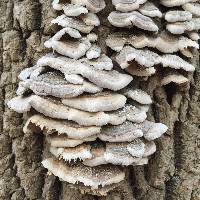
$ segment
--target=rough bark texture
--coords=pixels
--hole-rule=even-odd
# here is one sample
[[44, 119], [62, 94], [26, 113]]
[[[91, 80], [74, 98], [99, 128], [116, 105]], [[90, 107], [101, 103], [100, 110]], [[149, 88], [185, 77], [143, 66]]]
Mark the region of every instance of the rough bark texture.
[[[83, 195], [78, 191], [73, 190], [53, 176], [48, 176], [45, 169], [40, 165], [43, 155], [43, 135], [25, 135], [22, 131], [22, 126], [24, 117], [8, 109], [6, 105], [7, 101], [14, 96], [18, 80], [17, 75], [23, 68], [32, 66], [38, 58], [46, 52], [42, 43], [54, 33], [53, 28], [50, 24], [51, 18], [56, 15], [51, 7], [51, 0], [0, 0], [0, 73], [1, 77], [0, 88], [0, 172], [1, 179], [0, 184], [0, 199], [5, 200], [26, 200], [30, 199], [65, 200], [97, 200], [95, 199], [108, 200], [131, 200], [135, 199], [140, 200], [200, 200], [199, 176], [200, 166], [199, 132], [200, 126], [200, 82], [199, 55], [196, 51], [193, 63], [197, 66], [196, 73], [189, 75], [192, 83], [186, 88], [177, 88], [171, 85], [165, 88], [160, 86], [158, 75], [151, 77], [148, 82], [142, 81], [139, 82], [139, 86], [147, 91], [153, 97], [154, 101], [149, 117], [151, 120], [160, 121], [169, 126], [169, 131], [161, 139], [157, 140], [157, 144], [158, 150], [151, 160], [148, 166], [143, 167], [130, 167], [126, 182], [106, 197], [95, 197], [88, 195]], [[104, 41], [106, 36], [110, 30], [106, 21], [102, 20], [104, 24], [97, 31], [100, 37], [100, 44], [106, 52]], [[111, 7], [107, 6], [106, 10], [101, 14], [105, 18]]]

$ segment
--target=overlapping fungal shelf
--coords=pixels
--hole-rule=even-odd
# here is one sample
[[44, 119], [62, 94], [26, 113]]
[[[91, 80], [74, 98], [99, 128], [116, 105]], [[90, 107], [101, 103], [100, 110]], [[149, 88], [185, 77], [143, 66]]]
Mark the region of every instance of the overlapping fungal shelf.
[[[198, 2], [186, 0], [164, 0], [156, 3], [145, 0], [113, 0], [112, 2], [116, 10], [111, 12], [108, 17], [108, 21], [116, 28], [114, 32], [110, 34], [106, 40], [107, 47], [113, 51], [115, 55], [112, 59], [103, 53], [98, 43], [98, 35], [92, 30], [101, 23], [97, 13], [106, 7], [104, 0], [73, 0], [69, 2], [62, 0], [54, 0], [52, 4], [54, 9], [59, 11], [61, 15], [51, 21], [60, 27], [58, 32], [43, 45], [48, 48], [53, 50], [52, 54], [47, 54], [40, 58], [34, 66], [23, 70], [19, 76], [20, 82], [17, 91], [17, 96], [8, 102], [9, 107], [19, 113], [33, 113], [27, 121], [23, 129], [24, 133], [44, 133], [48, 145], [48, 149], [52, 156], [42, 161], [43, 166], [60, 179], [83, 191], [97, 195], [105, 195], [120, 184], [125, 178], [124, 167], [130, 165], [134, 166], [147, 164], [149, 157], [157, 150], [154, 140], [162, 136], [167, 130], [167, 126], [161, 123], [152, 122], [147, 120], [147, 113], [152, 101], [151, 97], [144, 91], [133, 86], [133, 77], [149, 77], [156, 73], [158, 68], [169, 68], [168, 72], [161, 79], [161, 84], [166, 85], [172, 82], [176, 84], [181, 85], [190, 81], [183, 75], [181, 70], [191, 72], [195, 70], [194, 66], [188, 61], [192, 55], [191, 50], [199, 48], [198, 41], [198, 31], [200, 27], [199, 6]], [[162, 21], [165, 28], [159, 29], [158, 21]], [[119, 66], [113, 66], [113, 58]]]
[[[200, 10], [200, 3], [196, 0], [170, 0], [150, 1], [130, 0], [126, 1], [118, 0], [113, 0], [112, 2], [116, 9], [116, 11], [112, 11], [108, 17], [109, 22], [116, 28], [114, 32], [109, 35], [106, 41], [107, 46], [111, 49], [117, 52], [115, 59], [121, 68], [133, 76], [146, 77], [152, 76], [154, 74], [161, 68], [171, 68], [171, 71], [168, 70], [167, 74], [163, 73], [161, 79], [163, 79], [160, 84], [165, 85], [171, 83], [181, 85], [188, 82], [188, 78], [181, 74], [182, 71], [193, 72], [195, 69], [189, 61], [193, 56], [192, 50], [200, 48], [198, 42], [199, 36], [198, 31], [200, 28], [200, 20], [199, 16]], [[158, 24], [160, 24], [160, 30], [158, 25]]]

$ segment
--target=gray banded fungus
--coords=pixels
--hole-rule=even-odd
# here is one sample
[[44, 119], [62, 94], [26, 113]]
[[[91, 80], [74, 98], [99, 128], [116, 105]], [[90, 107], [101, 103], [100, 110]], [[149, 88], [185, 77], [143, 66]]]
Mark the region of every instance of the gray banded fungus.
[[189, 47], [192, 48], [198, 49], [199, 47], [198, 43], [188, 38], [183, 36], [179, 37], [168, 33], [167, 32], [163, 32], [157, 36], [156, 37], [152, 37], [143, 33], [134, 35], [129, 35], [125, 33], [121, 32], [118, 33], [116, 33], [109, 35], [109, 36], [106, 40], [106, 42], [107, 46], [108, 46], [115, 51], [120, 52], [126, 44], [132, 45], [133, 47], [137, 48], [141, 48], [148, 47], [155, 48], [161, 52], [166, 53], [171, 53], [179, 51]]
[[189, 80], [187, 78], [180, 74], [170, 74], [166, 76], [161, 80], [161, 85], [166, 85], [170, 83], [174, 83], [178, 85], [180, 85], [188, 83]]
[[69, 4], [65, 4], [65, 7], [64, 5], [63, 10], [66, 16], [75, 17], [73, 16], [78, 16], [82, 14], [87, 14], [88, 12], [88, 10], [84, 7], [80, 5]]
[[101, 54], [101, 48], [98, 46], [94, 44], [93, 44], [89, 50], [87, 51], [86, 56], [89, 60], [97, 58], [99, 58]]
[[90, 41], [86, 38], [83, 38], [77, 41], [68, 40], [66, 41], [59, 41], [51, 39], [47, 41], [46, 41], [44, 45], [48, 48], [51, 48], [60, 54], [74, 59], [78, 59], [86, 54], [86, 52], [90, 49], [91, 45]]
[[58, 10], [62, 10], [64, 5], [60, 3], [60, 0], [53, 0], [52, 5], [53, 9]]
[[177, 22], [169, 24], [167, 24], [166, 29], [173, 34], [182, 34], [187, 31], [192, 31], [196, 30], [196, 31], [200, 29], [200, 18], [193, 18], [189, 21], [181, 22]]
[[152, 102], [152, 100], [150, 96], [145, 92], [140, 89], [127, 89], [129, 88], [125, 89], [122, 91], [122, 95], [123, 94], [128, 98], [130, 98], [135, 101], [141, 104], [151, 104]]
[[65, 28], [68, 27], [73, 28], [83, 33], [90, 33], [90, 32], [94, 27], [93, 25], [89, 25], [85, 24], [82, 20], [76, 19], [71, 18], [66, 16], [67, 15], [60, 15], [62, 16], [58, 16], [55, 20], [54, 18], [52, 21], [53, 24], [57, 24]]
[[104, 9], [106, 5], [104, 0], [71, 0], [71, 3], [78, 5], [81, 5], [86, 6], [87, 9], [93, 13], [97, 13]]
[[106, 113], [109, 114], [111, 118], [110, 123], [110, 124], [114, 125], [118, 125], [124, 123], [126, 120], [137, 123], [143, 122], [146, 118], [147, 117], [146, 112], [146, 111], [136, 107], [137, 106], [126, 104], [124, 107], [115, 111], [110, 112]]
[[[112, 143], [108, 142], [105, 147], [101, 146], [93, 147], [89, 144], [83, 144], [73, 147], [60, 147], [50, 146], [50, 152], [57, 158], [62, 159], [70, 163], [71, 161], [75, 161], [79, 160], [81, 162], [86, 166], [92, 167], [102, 165], [108, 164], [123, 165], [127, 166], [130, 165], [140, 165], [141, 160], [148, 158], [151, 155], [155, 152], [156, 148], [155, 143], [153, 142], [144, 142], [140, 139], [135, 139], [131, 141], [133, 142], [126, 142], [120, 143], [122, 142]], [[61, 141], [60, 141], [60, 143], [65, 143]], [[124, 155], [124, 160], [123, 158]]]
[[90, 151], [92, 155], [92, 158], [84, 160], [83, 163], [85, 165], [91, 167], [99, 166], [100, 165], [105, 165], [109, 163], [105, 160], [105, 159], [104, 155], [106, 150], [104, 146], [100, 145], [98, 145], [96, 146], [91, 148], [91, 151]]
[[144, 134], [144, 138], [148, 140], [149, 141], [156, 140], [154, 139], [158, 138], [166, 132], [168, 128], [167, 126], [161, 123], [157, 123], [151, 122], [146, 120], [142, 123], [138, 125], [141, 130], [142, 130]]
[[[61, 75], [54, 73], [50, 72], [48, 73], [42, 74], [37, 77], [38, 78], [32, 79], [28, 79], [22, 82], [20, 82], [17, 92], [18, 95], [22, 95], [24, 94], [20, 87], [26, 88], [32, 90], [35, 94], [40, 95], [47, 96], [49, 95], [60, 98], [74, 97], [79, 95], [85, 92], [92, 93], [96, 93], [102, 91], [102, 89], [89, 82], [85, 81], [82, 82], [82, 84], [74, 84], [70, 83], [64, 79]], [[22, 91], [21, 93], [19, 92]]]
[[88, 65], [97, 70], [105, 70], [109, 71], [113, 68], [113, 64], [111, 59], [107, 56], [105, 54], [101, 54], [98, 58], [94, 59], [90, 59], [82, 58], [81, 61], [80, 59], [81, 63]]
[[54, 133], [56, 133], [59, 135], [65, 135], [72, 139], [82, 140], [89, 137], [94, 136], [100, 133], [101, 129], [101, 127], [95, 126], [82, 126], [72, 122], [64, 120], [61, 120], [49, 118], [42, 115], [34, 115], [28, 119], [23, 129], [26, 133], [28, 129], [29, 130], [32, 132], [37, 131], [35, 132], [45, 131], [46, 134], [50, 135]]
[[181, 52], [181, 54], [188, 58], [193, 58], [193, 54], [191, 50], [187, 49], [182, 49]]
[[134, 122], [136, 123], [140, 123], [144, 121], [147, 117], [146, 111], [140, 109], [135, 106], [130, 104], [126, 104], [121, 112], [123, 113], [121, 113], [122, 117], [124, 115], [128, 121]]
[[112, 0], [112, 4], [115, 6], [116, 10], [122, 11], [123, 12], [127, 12], [131, 11], [136, 10], [140, 7], [140, 5], [145, 3], [148, 0]]
[[152, 67], [159, 64], [162, 64], [163, 67], [168, 67], [176, 69], [182, 69], [186, 71], [194, 71], [195, 69], [195, 67], [191, 64], [184, 60], [180, 57], [175, 55], [169, 54], [165, 54], [161, 56], [157, 54], [152, 51], [148, 50], [139, 50], [129, 46], [125, 46], [120, 53], [116, 56], [116, 60], [122, 69], [129, 67], [130, 63], [130, 62], [135, 60], [138, 64], [145, 68], [146, 67], [147, 68]]
[[73, 17], [78, 16], [82, 14], [84, 14], [88, 13], [88, 11], [84, 6], [72, 4], [67, 3], [67, 0], [66, 3], [65, 3], [60, 0], [53, 0], [52, 5], [55, 10], [63, 10], [65, 14], [65, 15]]
[[184, 60], [180, 57], [175, 55], [167, 54], [165, 55], [163, 55], [161, 61], [161, 62], [163, 66], [164, 67], [168, 67], [176, 69], [182, 69], [186, 71], [193, 72], [195, 69], [195, 67], [191, 64]]
[[190, 31], [192, 32], [187, 32], [188, 37], [192, 40], [197, 41], [200, 39], [199, 33], [194, 31]]
[[145, 150], [143, 156], [145, 158], [146, 158], [155, 153], [156, 151], [156, 144], [152, 141], [148, 142], [145, 142]]
[[88, 142], [95, 141], [97, 138], [97, 136], [91, 136], [87, 138], [80, 139], [76, 139], [68, 138], [67, 136], [63, 135], [59, 135], [51, 134], [53, 135], [48, 135], [46, 139], [47, 139], [47, 141], [50, 145], [51, 147], [62, 148], [70, 148], [77, 147], [79, 145], [83, 144], [84, 142]]
[[193, 15], [199, 17], [200, 17], [200, 5], [197, 1], [197, 3], [187, 3], [182, 6], [184, 10], [188, 11]]
[[150, 105], [148, 104], [141, 104], [135, 101], [131, 101], [131, 104], [134, 105], [134, 106], [142, 111], [145, 111], [147, 113], [149, 111]]
[[91, 159], [92, 157], [92, 155], [90, 151], [91, 146], [89, 145], [84, 144], [73, 148], [62, 148], [50, 147], [50, 152], [57, 157], [57, 158], [62, 159], [69, 162], [75, 160], [73, 161], [81, 160], [83, 161], [87, 159]]
[[104, 92], [102, 93], [98, 93], [94, 95], [84, 95], [74, 98], [63, 99], [62, 102], [64, 104], [71, 107], [82, 110], [90, 112], [109, 111], [117, 110], [118, 109], [124, 107], [124, 106], [126, 102], [126, 97], [120, 94], [114, 93], [108, 93]]
[[116, 56], [116, 60], [121, 67], [123, 69], [128, 67], [129, 66], [129, 62], [134, 60], [137, 61], [138, 64], [147, 68], [152, 67], [155, 65], [159, 64], [161, 62], [160, 60], [160, 56], [157, 54], [149, 50], [139, 50], [129, 46], [125, 46], [120, 53]]
[[[141, 154], [140, 155], [144, 153], [144, 147], [142, 144], [139, 149], [138, 146], [139, 145], [130, 145], [132, 143], [107, 143], [106, 146], [106, 151], [104, 155], [105, 159], [108, 163], [111, 163], [115, 165], [122, 165], [126, 166], [130, 165], [134, 165], [141, 160], [142, 156], [140, 157], [132, 156], [130, 152], [130, 151], [133, 153], [135, 147], [137, 146], [138, 150], [137, 149], [137, 153], [141, 152]], [[129, 145], [129, 149], [128, 148]]]
[[[59, 101], [50, 99], [46, 99], [39, 96], [33, 95], [31, 96], [26, 98], [26, 100], [23, 98], [18, 97], [18, 98], [11, 100], [8, 104], [9, 107], [18, 112], [21, 111], [21, 114], [23, 111], [27, 111], [32, 107], [37, 111], [42, 114], [49, 117], [59, 119], [65, 119], [74, 121], [81, 125], [89, 126], [92, 125], [100, 126], [105, 125], [109, 123], [110, 119], [109, 115], [102, 112], [94, 113], [90, 113], [71, 108], [64, 105]], [[24, 104], [24, 107], [21, 107], [20, 103], [23, 103], [25, 100], [26, 104]]]
[[126, 71], [130, 74], [134, 76], [143, 77], [147, 77], [151, 76], [156, 73], [156, 69], [154, 67], [146, 68], [145, 68], [141, 66], [138, 66], [140, 65], [136, 63], [138, 62], [132, 61], [130, 65], [126, 68], [125, 67], [125, 71]]
[[[79, 39], [80, 37], [81, 39], [81, 35], [79, 31], [70, 27], [65, 27], [67, 28], [64, 28], [57, 32], [49, 41], [49, 42], [52, 41], [57, 41], [61, 40], [63, 36], [68, 35], [73, 38]], [[49, 48], [52, 46], [46, 42], [45, 45], [46, 46]]]
[[[55, 52], [42, 56], [33, 67], [25, 68], [19, 75], [20, 81], [16, 96], [7, 103], [8, 107], [19, 113], [26, 113], [29, 118], [23, 128], [24, 134], [44, 134], [44, 158], [51, 153], [52, 158], [48, 158], [42, 161], [43, 166], [61, 180], [69, 183], [72, 188], [78, 189], [82, 192], [101, 196], [118, 187], [125, 178], [125, 166], [130, 165], [134, 166], [147, 164], [150, 156], [157, 150], [154, 140], [162, 136], [168, 129], [165, 124], [152, 122], [147, 120], [147, 113], [152, 103], [151, 97], [145, 92], [135, 86], [140, 84], [139, 78], [135, 77], [137, 81], [132, 83], [133, 79], [131, 75], [144, 77], [143, 82], [150, 76], [157, 73], [155, 66], [170, 67], [166, 71], [170, 72], [170, 68], [179, 69], [183, 69], [187, 71], [194, 71], [194, 67], [179, 56], [170, 54], [180, 51], [183, 55], [191, 57], [191, 50], [200, 48], [197, 41], [198, 22], [193, 28], [184, 27], [184, 32], [190, 35], [191, 40], [185, 36], [174, 35], [161, 28], [158, 33], [158, 27], [152, 18], [158, 17], [154, 20], [159, 21], [163, 15], [157, 6], [159, 2], [154, 3], [146, 0], [113, 0], [112, 2], [117, 11], [111, 11], [108, 20], [114, 27], [110, 28], [110, 34], [106, 41], [107, 46], [116, 52], [116, 56], [112, 51], [108, 52], [99, 39], [95, 27], [100, 25], [100, 19], [96, 13], [104, 9], [106, 5], [104, 0], [54, 0], [52, 4], [55, 10], [59, 10], [63, 14], [52, 20], [52, 24], [57, 24], [58, 31], [44, 45]], [[168, 73], [168, 77], [163, 71], [161, 83], [163, 85], [170, 83], [176, 78], [175, 84], [181, 84], [181, 75], [176, 73]], [[197, 23], [199, 18], [191, 18], [191, 14], [186, 10], [187, 16], [181, 16], [180, 22], [172, 21], [167, 26], [182, 23], [181, 27], [186, 23]], [[168, 4], [186, 5], [177, 4], [178, 0], [174, 1], [168, 0]], [[161, 52], [154, 52], [147, 48], [154, 48]], [[111, 33], [120, 26], [120, 32]], [[147, 31], [155, 32], [149, 36]], [[129, 34], [126, 29], [131, 27]], [[171, 10], [165, 15], [169, 15]]]
[[135, 140], [129, 144], [127, 145], [127, 149], [129, 152], [133, 157], [137, 157], [138, 158], [143, 157], [143, 156], [145, 152], [145, 145], [140, 139], [136, 139], [138, 140]]
[[87, 34], [87, 37], [90, 42], [96, 42], [98, 39], [98, 35], [95, 33], [91, 33]]
[[191, 13], [187, 11], [176, 10], [174, 11], [168, 11], [165, 15], [165, 20], [169, 22], [179, 22], [190, 21], [192, 19], [192, 15]]
[[93, 13], [89, 13], [85, 15], [81, 15], [80, 17], [86, 25], [91, 26], [99, 26], [100, 25], [100, 21], [97, 15]]
[[119, 27], [130, 27], [135, 26], [141, 29], [149, 31], [156, 32], [158, 31], [158, 27], [151, 18], [143, 15], [137, 11], [133, 11], [128, 13], [123, 13], [115, 11], [114, 11], [110, 13], [108, 17], [109, 22], [114, 26]]
[[16, 97], [15, 97], [8, 102], [7, 105], [9, 108], [19, 113], [24, 113], [29, 112], [31, 108], [30, 101], [32, 97], [33, 96], [28, 97], [18, 96]]
[[48, 66], [52, 68], [60, 71], [65, 74], [78, 74], [88, 79], [93, 83], [102, 88], [107, 88], [116, 91], [121, 89], [127, 86], [133, 79], [132, 77], [126, 74], [119, 73], [118, 71], [112, 70], [111, 71], [97, 70], [93, 67], [88, 65], [86, 65], [80, 61], [81, 60], [77, 61], [76, 60], [63, 57], [56, 57], [47, 55], [39, 59], [37, 63], [38, 66]]
[[75, 183], [79, 182], [83, 183], [85, 186], [89, 186], [93, 189], [96, 189], [101, 186], [111, 185], [112, 184], [121, 182], [125, 177], [125, 173], [119, 168], [115, 166], [108, 166], [90, 167], [85, 166], [80, 163], [74, 164], [67, 164], [63, 162], [56, 159], [50, 158], [43, 160], [42, 163], [45, 168], [46, 168], [56, 176], [60, 178], [61, 180], [66, 181], [70, 183], [77, 184]]
[[184, 5], [184, 4], [195, 1], [196, 0], [160, 0], [161, 4], [162, 4], [167, 7], [172, 7]]
[[31, 74], [37, 69], [39, 68], [35, 65], [35, 66], [28, 68], [24, 68], [26, 69], [22, 70], [18, 76], [19, 79], [23, 81], [28, 80], [26, 79], [30, 78]]
[[107, 126], [103, 127], [101, 133], [98, 137], [103, 141], [114, 142], [126, 142], [126, 141], [130, 142], [137, 138], [144, 136], [142, 130], [137, 128], [134, 123], [126, 121], [126, 122], [118, 126]]
[[144, 15], [151, 17], [156, 17], [161, 18], [162, 16], [162, 12], [157, 8], [159, 7], [156, 7], [154, 3], [150, 2], [147, 1], [146, 3], [141, 6], [138, 10]]

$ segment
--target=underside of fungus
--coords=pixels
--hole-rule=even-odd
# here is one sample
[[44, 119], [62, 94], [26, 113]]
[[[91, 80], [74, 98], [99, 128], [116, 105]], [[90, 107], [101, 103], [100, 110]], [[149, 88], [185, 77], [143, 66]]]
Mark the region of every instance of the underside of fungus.
[[[145, 0], [112, 0], [113, 10], [106, 16], [111, 28], [105, 42], [107, 49], [102, 48], [96, 27], [101, 26], [101, 22], [98, 13], [106, 7], [106, 0], [54, 0], [52, 4], [53, 8], [62, 14], [51, 21], [58, 26], [57, 32], [43, 45], [54, 52], [44, 55], [38, 59], [34, 66], [22, 70], [19, 76], [20, 82], [15, 97], [8, 102], [8, 107], [19, 113], [28, 113], [28, 118], [23, 128], [24, 134], [44, 134], [45, 146], [51, 156], [45, 156], [42, 165], [61, 180], [69, 183], [71, 188], [78, 189], [82, 192], [100, 196], [105, 196], [110, 191], [122, 184], [125, 177], [126, 166], [145, 165], [156, 150], [156, 144], [154, 140], [161, 137], [167, 130], [167, 126], [160, 122], [149, 121], [147, 113], [154, 101], [146, 91], [140, 90], [138, 82], [148, 80], [148, 78], [158, 73], [161, 86], [173, 84], [180, 87], [184, 84], [189, 84], [189, 79], [186, 73], [192, 73], [195, 69], [190, 60], [193, 56], [193, 51], [199, 48], [198, 41], [199, 37], [198, 32], [200, 28], [200, 7], [198, 2], [194, 0], [161, 0], [157, 2]], [[157, 22], [164, 22], [162, 26]]]

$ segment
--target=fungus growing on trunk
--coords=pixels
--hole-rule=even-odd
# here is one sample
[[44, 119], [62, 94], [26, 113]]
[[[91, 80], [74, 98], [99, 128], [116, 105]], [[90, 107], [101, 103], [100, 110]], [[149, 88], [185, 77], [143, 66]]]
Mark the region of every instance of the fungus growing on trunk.
[[63, 162], [56, 159], [50, 158], [43, 160], [42, 163], [45, 168], [46, 168], [56, 176], [58, 176], [61, 180], [66, 181], [70, 183], [76, 184], [77, 183], [82, 183], [86, 186], [90, 186], [93, 189], [98, 189], [99, 185], [103, 187], [107, 185], [112, 185], [112, 184], [121, 182], [124, 179], [125, 175], [123, 171], [119, 168], [115, 166], [101, 166], [93, 168], [91, 167], [85, 166], [79, 163], [75, 164], [67, 164]]
[[162, 2], [160, 3], [167, 7], [174, 7], [183, 5], [190, 2], [197, 1], [195, 0], [163, 0], [159, 1]]
[[79, 97], [73, 98], [63, 99], [62, 102], [65, 105], [78, 109], [90, 112], [109, 111], [111, 111], [116, 110], [125, 106], [126, 101], [126, 97], [120, 94], [114, 93], [108, 93], [104, 92], [102, 93], [98, 93], [94, 95], [83, 95]]
[[154, 32], [158, 31], [158, 27], [151, 18], [143, 15], [137, 11], [127, 12], [129, 13], [123, 13], [115, 11], [112, 11], [108, 17], [109, 22], [114, 26], [119, 27], [130, 27], [135, 26], [141, 29], [150, 31]]
[[151, 17], [156, 17], [161, 18], [162, 16], [162, 12], [157, 8], [159, 7], [156, 7], [154, 3], [150, 2], [147, 1], [147, 2], [140, 7], [139, 8], [138, 10], [144, 15]]
[[172, 53], [180, 51], [184, 49], [191, 48], [198, 49], [199, 47], [198, 43], [188, 38], [183, 36], [179, 37], [166, 32], [161, 33], [155, 37], [150, 36], [142, 33], [133, 35], [129, 35], [125, 33], [121, 32], [117, 33], [110, 34], [106, 41], [107, 46], [108, 46], [115, 51], [120, 52], [126, 44], [131, 45], [136, 48], [139, 49], [146, 47], [155, 48], [161, 52], [164, 53]]
[[112, 4], [115, 6], [116, 10], [122, 11], [123, 12], [127, 12], [135, 10], [139, 8], [141, 4], [143, 4], [148, 0], [112, 0]]
[[194, 30], [196, 31], [200, 29], [200, 18], [193, 18], [189, 21], [181, 22], [177, 22], [169, 24], [167, 24], [166, 29], [173, 34], [182, 34], [187, 31], [194, 31]]
[[[105, 2], [101, 0], [53, 0], [53, 8], [63, 13], [52, 21], [59, 29], [56, 34], [44, 43], [46, 47], [54, 50], [54, 53], [42, 56], [33, 67], [25, 68], [19, 75], [20, 81], [16, 96], [7, 103], [8, 107], [19, 113], [27, 113], [28, 119], [23, 129], [24, 134], [44, 134], [44, 155], [43, 166], [61, 180], [69, 183], [71, 187], [95, 195], [106, 195], [110, 191], [122, 184], [125, 177], [126, 166], [146, 165], [150, 157], [156, 150], [155, 140], [163, 135], [169, 129], [164, 123], [149, 120], [147, 114], [154, 102], [153, 95], [148, 95], [148, 86], [144, 82], [149, 78], [153, 82], [155, 77], [159, 79], [160, 87], [172, 83], [182, 86], [182, 84], [189, 83], [190, 77], [185, 74], [193, 72], [196, 68], [189, 62], [193, 51], [199, 48], [198, 41], [199, 37], [198, 32], [200, 28], [200, 20], [198, 12], [199, 4], [192, 0], [163, 0], [156, 2], [145, 0], [111, 0], [116, 10], [107, 15], [108, 20], [102, 21], [107, 28], [110, 21], [110, 31], [104, 41], [99, 40], [99, 30], [95, 27], [101, 25], [100, 19], [105, 16], [96, 14], [105, 8]], [[147, 91], [138, 88], [146, 86]], [[161, 20], [167, 22], [160, 25]], [[49, 158], [48, 150], [53, 158]], [[159, 7], [160, 3], [164, 7]]]
[[192, 18], [192, 14], [190, 12], [178, 10], [174, 10], [176, 11], [168, 11], [165, 15], [165, 20], [169, 22], [175, 22], [190, 21]]
[[166, 85], [170, 83], [174, 83], [178, 85], [181, 85], [187, 83], [189, 80], [187, 78], [180, 74], [169, 74], [163, 78], [161, 82], [162, 85]]
[[73, 122], [64, 120], [61, 120], [49, 118], [42, 115], [32, 115], [27, 121], [23, 129], [25, 133], [29, 130], [32, 132], [36, 132], [33, 130], [37, 130], [38, 132], [38, 127], [42, 133], [43, 132], [48, 135], [55, 133], [56, 133], [59, 135], [65, 135], [72, 139], [82, 139], [86, 138], [99, 134], [101, 130], [101, 127], [95, 126], [82, 126]]
[[157, 54], [152, 51], [148, 50], [139, 50], [129, 46], [125, 46], [120, 53], [116, 56], [116, 60], [122, 69], [129, 67], [130, 63], [135, 60], [139, 65], [145, 68], [149, 68], [154, 66], [160, 64], [164, 67], [168, 67], [176, 69], [183, 69], [186, 71], [194, 71], [195, 69], [195, 67], [191, 64], [186, 61], [180, 57], [176, 55], [169, 54], [165, 54], [161, 56]]
[[200, 11], [199, 13], [200, 9], [200, 4], [198, 3], [187, 3], [182, 6], [184, 10], [188, 11], [193, 15], [197, 17], [200, 17]]

